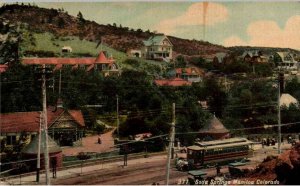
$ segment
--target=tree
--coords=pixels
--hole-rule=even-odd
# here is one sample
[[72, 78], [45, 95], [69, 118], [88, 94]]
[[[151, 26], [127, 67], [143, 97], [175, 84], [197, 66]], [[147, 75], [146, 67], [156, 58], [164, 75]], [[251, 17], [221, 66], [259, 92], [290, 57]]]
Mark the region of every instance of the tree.
[[79, 10], [79, 13], [77, 15], [77, 21], [78, 27], [79, 29], [83, 29], [85, 23], [85, 19], [84, 19], [82, 14]]
[[58, 22], [58, 27], [60, 28], [64, 28], [65, 24], [65, 22], [63, 18], [61, 17], [59, 17]]
[[180, 68], [185, 68], [187, 64], [184, 57], [182, 55], [178, 55], [180, 56], [177, 56], [175, 64], [175, 67]]
[[215, 113], [217, 117], [221, 117], [223, 113], [223, 111], [227, 103], [227, 95], [224, 90], [220, 87], [217, 81], [213, 78], [210, 78], [204, 81], [204, 85], [206, 92], [208, 104], [211, 111]]
[[285, 91], [290, 94], [294, 97], [299, 101], [300, 101], [300, 83], [299, 83], [297, 78], [296, 77], [291, 80], [289, 81], [286, 81]]
[[143, 30], [139, 28], [140, 29], [135, 30], [140, 33], [144, 31]]

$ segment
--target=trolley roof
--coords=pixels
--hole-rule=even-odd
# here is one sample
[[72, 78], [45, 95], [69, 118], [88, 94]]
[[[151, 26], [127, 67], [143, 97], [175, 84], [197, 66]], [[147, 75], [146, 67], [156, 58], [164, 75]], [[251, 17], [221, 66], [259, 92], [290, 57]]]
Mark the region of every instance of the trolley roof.
[[227, 144], [236, 143], [246, 142], [249, 141], [245, 138], [228, 138], [230, 139], [225, 139], [219, 140], [207, 141], [197, 142], [194, 144], [202, 147], [212, 146], [219, 145], [223, 145]]
[[206, 150], [220, 148], [233, 147], [240, 146], [244, 146], [253, 144], [254, 143], [244, 138], [229, 138], [231, 139], [218, 140], [206, 142], [196, 142], [196, 145], [190, 146], [189, 145], [188, 149], [193, 150]]

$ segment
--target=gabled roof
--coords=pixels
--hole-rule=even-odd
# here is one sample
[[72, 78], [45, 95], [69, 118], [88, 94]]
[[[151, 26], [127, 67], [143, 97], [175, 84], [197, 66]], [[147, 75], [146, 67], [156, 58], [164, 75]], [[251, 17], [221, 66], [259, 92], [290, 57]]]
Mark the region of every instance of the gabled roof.
[[251, 57], [260, 56], [259, 53], [261, 51], [257, 50], [253, 50], [255, 51], [245, 51], [242, 55], [243, 58], [248, 55]]
[[213, 117], [204, 128], [199, 131], [201, 133], [229, 133], [229, 130], [225, 128], [225, 127], [216, 116], [213, 116]]
[[167, 39], [171, 46], [173, 46], [173, 45], [166, 35], [162, 34], [156, 34], [158, 35], [151, 36], [148, 40], [144, 41], [143, 42], [145, 46], [158, 45], [162, 45], [163, 40]]
[[220, 64], [227, 55], [227, 53], [221, 52], [215, 54], [215, 58], [217, 59]]
[[283, 61], [285, 61], [285, 58], [289, 55], [291, 57], [291, 61], [294, 61], [294, 59], [292, 54], [288, 52], [276, 52], [276, 54], [278, 54], [282, 60]]
[[95, 63], [104, 64], [109, 64], [113, 61], [109, 60], [108, 60], [103, 51], [100, 51], [100, 52], [95, 61]]
[[[1, 132], [3, 133], [16, 132], [20, 132], [24, 131], [29, 132], [37, 132], [39, 129], [40, 116], [40, 112], [38, 111], [35, 111], [31, 112], [24, 112], [8, 113], [0, 114], [1, 126]], [[79, 125], [83, 127], [85, 126], [84, 120], [81, 111], [77, 110], [69, 110], [67, 111], [61, 108], [57, 108], [54, 112], [54, 109], [48, 107], [47, 111], [48, 129], [64, 112], [68, 112]]]
[[159, 86], [172, 86], [176, 87], [181, 86], [190, 86], [192, 83], [180, 78], [174, 78], [172, 79], [165, 79], [155, 80], [155, 84]]
[[83, 115], [81, 111], [79, 110], [69, 110], [68, 112], [74, 119], [74, 120], [82, 126], [85, 126]]

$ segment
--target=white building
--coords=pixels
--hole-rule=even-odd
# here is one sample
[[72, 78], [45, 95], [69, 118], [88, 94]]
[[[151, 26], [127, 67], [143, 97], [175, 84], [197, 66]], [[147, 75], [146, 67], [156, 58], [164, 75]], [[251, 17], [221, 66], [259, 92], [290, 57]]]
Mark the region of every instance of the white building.
[[162, 34], [157, 34], [155, 35], [150, 37], [148, 40], [144, 41], [143, 40], [144, 46], [142, 49], [142, 56], [143, 58], [157, 60], [170, 62], [168, 61], [172, 60], [173, 45], [166, 35]]

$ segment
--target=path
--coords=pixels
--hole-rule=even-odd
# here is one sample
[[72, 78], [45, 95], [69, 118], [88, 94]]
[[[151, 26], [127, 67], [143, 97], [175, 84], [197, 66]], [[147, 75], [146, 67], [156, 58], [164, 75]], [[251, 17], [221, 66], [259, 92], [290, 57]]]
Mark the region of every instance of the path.
[[97, 153], [111, 151], [113, 150], [114, 140], [112, 135], [115, 129], [101, 135], [101, 144], [98, 144], [98, 135], [90, 136], [86, 137], [82, 139], [82, 146], [78, 147], [64, 147], [63, 150], [63, 154], [67, 156], [72, 156], [76, 155], [80, 152], [99, 152]]

